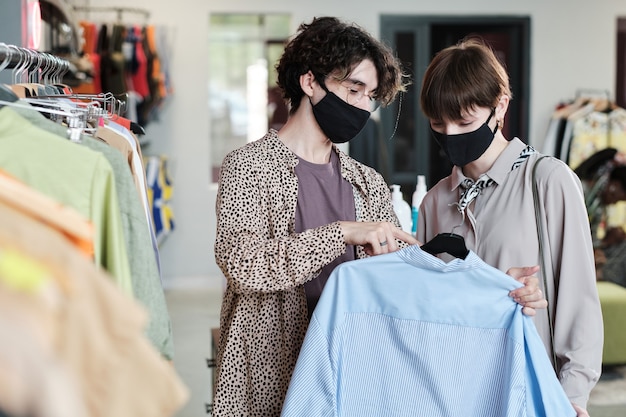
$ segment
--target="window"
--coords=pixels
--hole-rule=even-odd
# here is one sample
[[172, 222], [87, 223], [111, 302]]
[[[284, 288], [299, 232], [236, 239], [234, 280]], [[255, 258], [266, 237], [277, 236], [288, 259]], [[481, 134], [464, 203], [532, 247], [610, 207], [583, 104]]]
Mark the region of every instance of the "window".
[[260, 138], [266, 133], [269, 127], [278, 128], [286, 121], [287, 112], [281, 96], [276, 94], [276, 76], [274, 67], [283, 52], [284, 43], [290, 33], [290, 16], [286, 14], [212, 14], [210, 18], [209, 41], [209, 109], [210, 127], [211, 181], [217, 183], [219, 170], [223, 159], [227, 153], [249, 142]]

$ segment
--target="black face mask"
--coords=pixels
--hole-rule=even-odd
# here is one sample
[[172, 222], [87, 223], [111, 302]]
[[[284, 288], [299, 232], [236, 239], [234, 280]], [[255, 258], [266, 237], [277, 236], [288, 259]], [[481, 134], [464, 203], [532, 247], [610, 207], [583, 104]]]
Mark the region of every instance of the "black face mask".
[[326, 96], [316, 104], [312, 106], [314, 116], [317, 122], [324, 133], [333, 143], [344, 143], [350, 141], [362, 130], [370, 116], [370, 112], [351, 105], [346, 102], [331, 92], [327, 92]]
[[452, 163], [456, 166], [462, 167], [476, 160], [485, 152], [492, 142], [498, 128], [497, 124], [494, 132], [489, 128], [488, 124], [495, 113], [495, 108], [485, 123], [480, 126], [476, 131], [453, 135], [449, 135], [437, 132], [431, 128], [431, 132], [434, 138], [448, 157]]

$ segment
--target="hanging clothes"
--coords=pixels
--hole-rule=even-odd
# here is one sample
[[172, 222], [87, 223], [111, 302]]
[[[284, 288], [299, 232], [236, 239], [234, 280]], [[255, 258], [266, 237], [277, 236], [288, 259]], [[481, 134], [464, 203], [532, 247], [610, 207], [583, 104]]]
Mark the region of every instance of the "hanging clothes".
[[560, 104], [551, 117], [543, 144], [542, 152], [560, 159], [567, 163], [572, 169], [576, 169], [582, 162], [597, 152], [610, 147], [626, 152], [626, 110], [617, 106], [605, 98], [579, 97], [570, 103]]
[[[115, 124], [115, 129], [124, 132], [136, 153], [130, 161], [115, 148], [91, 136], [99, 125], [104, 126], [120, 106], [110, 95], [77, 96], [56, 77], [47, 79], [46, 68], [55, 66], [42, 59], [41, 80], [48, 84], [23, 83], [0, 87], [0, 193], [0, 321], [9, 320], [0, 330], [0, 340], [5, 347], [0, 349], [0, 410], [35, 417], [96, 417], [145, 415], [167, 417], [172, 415], [187, 401], [188, 393], [169, 361], [173, 356], [172, 330], [161, 281], [156, 240], [148, 207], [145, 174], [138, 141], [126, 127]], [[25, 352], [34, 356], [28, 361], [37, 367], [16, 367]], [[14, 381], [25, 377], [34, 390], [24, 389]], [[139, 190], [130, 168], [135, 167], [144, 189]], [[6, 59], [6, 49], [0, 46], [0, 63]], [[15, 53], [33, 54], [16, 47]], [[18, 400], [28, 407], [21, 413]], [[134, 125], [129, 121], [119, 118], [129, 128]], [[10, 330], [11, 340], [7, 339], [6, 329]], [[26, 79], [20, 73], [15, 79]]]
[[145, 157], [149, 200], [151, 211], [154, 221], [156, 237], [159, 244], [163, 242], [167, 236], [169, 236], [175, 228], [175, 219], [172, 205], [173, 185], [169, 172], [169, 164], [166, 155]]
[[[172, 94], [171, 80], [168, 73], [167, 53], [165, 49], [169, 46], [166, 28], [157, 28], [153, 25], [124, 25], [120, 23], [97, 25], [84, 19], [80, 23], [82, 30], [84, 57], [92, 63], [93, 68], [88, 79], [82, 84], [74, 88], [75, 92], [86, 93], [109, 92], [128, 95], [127, 104], [124, 115], [132, 121], [143, 126], [158, 118], [160, 107], [166, 97]], [[118, 11], [125, 11], [122, 7]]]
[[[164, 417], [173, 415], [188, 398], [188, 393], [171, 365], [164, 361], [145, 339], [142, 330], [147, 316], [139, 304], [122, 293], [112, 282], [107, 273], [74, 249], [63, 235], [7, 206], [0, 204], [0, 256], [4, 256], [9, 247], [36, 262], [45, 273], [35, 275], [27, 287], [23, 272], [16, 276], [10, 271], [24, 271], [23, 268], [0, 270], [0, 277], [18, 283], [35, 296], [17, 298], [14, 291], [7, 294], [0, 285], [0, 312], [9, 306], [16, 317], [27, 318], [25, 311], [36, 317], [30, 322], [40, 326], [42, 337], [38, 340], [49, 346], [54, 356], [76, 380], [90, 417], [151, 415]], [[44, 304], [46, 288], [58, 280], [67, 281], [68, 291], [56, 290], [58, 302]], [[23, 301], [20, 308], [15, 301]]]
[[102, 93], [101, 67], [101, 60], [100, 55], [98, 52], [98, 29], [96, 24], [88, 21], [82, 21], [79, 23], [82, 30], [83, 46], [82, 51], [86, 59], [92, 64], [89, 73], [89, 79], [72, 88], [75, 93], [88, 94], [98, 94]]
[[112, 121], [111, 120], [96, 130], [95, 135], [98, 139], [106, 143], [119, 151], [126, 159], [130, 168], [139, 198], [145, 210], [147, 220], [151, 225], [152, 219], [148, 207], [149, 205], [146, 192], [147, 187], [142, 155], [140, 146], [136, 137], [126, 128]]
[[98, 44], [98, 52], [101, 58], [101, 73], [102, 91], [110, 92], [116, 95], [124, 94], [128, 89], [126, 82], [125, 71], [125, 61], [122, 46], [125, 34], [125, 27], [117, 24], [112, 27], [112, 33], [109, 38], [109, 29], [107, 25], [102, 25], [99, 35]]
[[132, 282], [127, 251], [123, 236], [121, 218], [113, 171], [109, 162], [100, 154], [86, 148], [77, 146], [66, 139], [41, 129], [33, 125], [8, 106], [0, 108], [0, 168], [20, 179], [32, 187], [50, 196], [63, 204], [73, 207], [94, 224], [94, 249], [95, 263], [105, 268], [117, 283], [127, 294], [132, 295]]
[[[149, 311], [149, 321], [146, 331], [147, 336], [164, 357], [173, 359], [174, 351], [172, 330], [159, 270], [158, 251], [154, 249], [152, 231], [144, 207], [137, 195], [137, 188], [129, 167], [129, 163], [116, 148], [110, 146], [88, 135], [82, 135], [80, 144], [103, 155], [111, 165], [114, 173], [115, 185], [121, 217], [124, 240], [128, 254], [131, 281], [134, 297], [144, 305]], [[66, 128], [47, 119], [37, 111], [19, 108], [13, 108], [16, 112], [33, 124], [60, 137], [65, 134]]]
[[142, 101], [150, 96], [148, 66], [148, 60], [144, 48], [144, 35], [141, 27], [135, 25], [128, 28], [125, 42], [129, 47], [129, 56], [126, 57], [127, 69], [126, 73], [127, 77], [129, 89], [138, 93]]

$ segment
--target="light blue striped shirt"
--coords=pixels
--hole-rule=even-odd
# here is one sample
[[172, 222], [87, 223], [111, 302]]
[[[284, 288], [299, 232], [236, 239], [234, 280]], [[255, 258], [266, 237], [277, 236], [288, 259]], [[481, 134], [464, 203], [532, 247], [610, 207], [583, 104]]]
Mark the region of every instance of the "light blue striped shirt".
[[386, 416], [463, 417], [547, 416], [572, 417], [576, 414], [557, 380], [544, 347], [530, 318], [521, 314], [521, 307], [508, 296], [509, 291], [522, 285], [509, 276], [485, 263], [472, 251], [465, 260], [456, 259], [448, 263], [428, 254], [415, 245], [393, 253], [345, 263], [337, 267], [331, 275], [311, 320], [287, 394], [282, 413], [282, 417], [303, 416]]

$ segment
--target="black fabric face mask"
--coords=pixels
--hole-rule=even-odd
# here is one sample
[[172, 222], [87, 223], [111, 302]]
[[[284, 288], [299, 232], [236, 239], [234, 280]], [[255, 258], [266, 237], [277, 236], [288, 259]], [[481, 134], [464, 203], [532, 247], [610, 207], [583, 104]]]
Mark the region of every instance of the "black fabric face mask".
[[485, 123], [484, 123], [475, 131], [460, 134], [450, 135], [445, 134], [434, 131], [431, 126], [431, 132], [434, 138], [453, 164], [456, 166], [462, 167], [476, 160], [485, 152], [492, 142], [498, 128], [497, 124], [494, 132], [489, 128], [488, 124], [495, 113], [495, 108]]
[[346, 102], [331, 92], [327, 92], [326, 96], [316, 104], [312, 106], [314, 116], [318, 124], [326, 136], [334, 143], [344, 143], [349, 141], [355, 137], [364, 127], [370, 116], [370, 112], [351, 105]]

